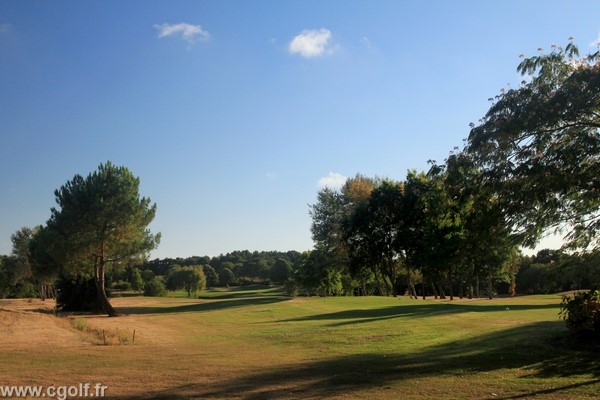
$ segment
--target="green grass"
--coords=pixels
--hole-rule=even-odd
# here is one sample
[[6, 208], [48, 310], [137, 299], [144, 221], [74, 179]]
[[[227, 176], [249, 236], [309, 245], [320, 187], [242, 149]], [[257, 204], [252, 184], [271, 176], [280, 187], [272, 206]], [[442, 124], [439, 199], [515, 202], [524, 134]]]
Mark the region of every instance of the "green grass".
[[[183, 399], [192, 398], [287, 399], [304, 398], [369, 399], [392, 398], [415, 399], [509, 399], [531, 398], [564, 399], [597, 398], [600, 391], [600, 353], [596, 347], [574, 346], [558, 316], [560, 297], [555, 295], [519, 297], [512, 299], [442, 302], [379, 297], [289, 298], [277, 289], [258, 287], [218, 289], [200, 293], [201, 299], [167, 298], [115, 298], [116, 309], [129, 315], [117, 319], [97, 318], [88, 321], [98, 327], [117, 322], [139, 332], [139, 341], [122, 352], [118, 346], [65, 348], [57, 354], [39, 348], [28, 356], [8, 350], [6, 358], [12, 369], [0, 367], [0, 371], [21, 380], [35, 372], [53, 370], [52, 379], [57, 382], [71, 374], [92, 382], [102, 376], [112, 398], [133, 399]], [[95, 359], [90, 369], [76, 369], [77, 363]]]

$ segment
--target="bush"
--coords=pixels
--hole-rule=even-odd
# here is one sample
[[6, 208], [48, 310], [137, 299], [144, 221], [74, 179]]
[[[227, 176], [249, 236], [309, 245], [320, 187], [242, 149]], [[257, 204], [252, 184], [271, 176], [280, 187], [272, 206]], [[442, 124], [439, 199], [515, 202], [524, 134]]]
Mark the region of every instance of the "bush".
[[144, 288], [144, 296], [160, 297], [166, 295], [166, 290], [164, 282], [162, 276], [156, 276], [149, 281], [145, 283]]
[[112, 284], [112, 288], [116, 290], [125, 291], [132, 290], [131, 285], [130, 283], [126, 281], [121, 280]]
[[101, 312], [101, 307], [98, 300], [97, 290], [94, 279], [89, 279], [81, 277], [72, 278], [60, 275], [56, 283], [57, 294], [56, 301], [57, 308], [62, 311], [82, 311]]
[[563, 296], [560, 315], [565, 319], [567, 327], [573, 334], [581, 338], [592, 339], [600, 342], [600, 291], [596, 290], [587, 292], [577, 292], [572, 299], [570, 296]]

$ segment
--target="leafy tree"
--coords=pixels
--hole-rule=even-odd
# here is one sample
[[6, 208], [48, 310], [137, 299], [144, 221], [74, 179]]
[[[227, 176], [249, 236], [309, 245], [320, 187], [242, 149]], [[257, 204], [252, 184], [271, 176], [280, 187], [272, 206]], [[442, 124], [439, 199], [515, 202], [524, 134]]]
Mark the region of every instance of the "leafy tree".
[[206, 286], [206, 278], [201, 266], [188, 266], [182, 267], [178, 266], [174, 266], [169, 273], [166, 280], [166, 288], [169, 290], [174, 290], [185, 289], [189, 298], [198, 291], [204, 289]]
[[486, 177], [486, 185], [496, 192], [503, 201], [504, 211], [527, 245], [534, 245], [546, 229], [567, 229], [567, 239], [571, 247], [580, 248], [594, 242], [600, 226], [600, 176], [597, 172], [600, 168], [600, 74], [599, 51], [581, 58], [576, 46], [571, 42], [564, 48], [553, 45], [550, 52], [523, 59], [516, 70], [526, 76], [519, 88], [502, 91], [478, 126], [473, 125], [468, 140], [468, 151], [475, 156]]
[[32, 273], [30, 249], [30, 243], [35, 231], [27, 227], [23, 227], [16, 232], [11, 236], [12, 246], [12, 250], [11, 254], [14, 258], [14, 267], [12, 273], [12, 278], [13, 284], [32, 278]]
[[52, 208], [47, 227], [52, 233], [54, 241], [48, 251], [56, 263], [62, 265], [66, 274], [93, 277], [97, 289], [99, 304], [110, 317], [118, 314], [110, 303], [105, 290], [105, 272], [110, 266], [129, 262], [133, 259], [145, 257], [147, 253], [158, 245], [160, 236], [152, 234], [147, 227], [155, 216], [156, 208], [149, 199], [139, 195], [139, 180], [126, 167], [118, 167], [108, 162], [84, 178], [79, 174], [55, 191], [56, 201], [59, 208]]
[[139, 269], [134, 267], [135, 268], [131, 268], [130, 277], [130, 282], [132, 290], [139, 292], [143, 291], [144, 287], [144, 281], [142, 277], [142, 275]]
[[155, 276], [154, 272], [151, 270], [144, 270], [141, 272], [141, 276], [144, 283], [146, 283], [152, 280]]
[[144, 284], [144, 296], [160, 297], [166, 295], [166, 289], [163, 276], [154, 276], [153, 278]]
[[403, 185], [392, 181], [383, 181], [378, 187], [371, 191], [367, 200], [356, 205], [354, 212], [346, 221], [344, 230], [351, 260], [352, 269], [356, 276], [365, 268], [371, 269], [376, 277], [383, 278], [383, 293], [388, 294], [388, 288], [392, 288], [393, 296], [397, 295], [397, 281], [400, 264], [404, 256], [401, 249], [400, 221], [402, 210]]
[[0, 256], [0, 298], [5, 299], [9, 295], [11, 287], [11, 279], [8, 271], [5, 266], [5, 262], [6, 256]]
[[214, 287], [219, 285], [219, 277], [214, 268], [207, 264], [206, 263], [203, 267], [204, 273], [206, 277], [206, 282], [207, 287]]
[[[343, 277], [348, 277], [350, 273], [350, 263], [347, 240], [348, 234], [344, 231], [348, 225], [348, 220], [352, 218], [357, 209], [369, 199], [371, 193], [378, 184], [378, 179], [374, 179], [358, 174], [355, 177], [348, 179], [340, 191], [326, 188], [318, 192], [316, 203], [310, 206], [309, 213], [312, 219], [311, 231], [316, 252], [309, 257], [311, 266], [308, 270], [315, 268], [323, 269], [322, 273], [315, 271], [306, 274], [303, 280], [305, 284], [309, 282], [306, 278], [319, 276], [316, 282], [334, 281], [326, 279], [336, 271]], [[369, 275], [366, 273], [356, 275], [360, 278], [357, 282], [362, 288], [366, 288], [366, 282], [359, 280]], [[306, 266], [306, 257], [300, 264]], [[353, 281], [343, 278], [347, 282]]]
[[219, 277], [221, 286], [229, 287], [229, 285], [235, 282], [236, 278], [233, 272], [229, 268], [225, 268], [220, 272]]
[[280, 258], [274, 264], [270, 271], [270, 280], [274, 283], [280, 285], [284, 284], [291, 276], [293, 271], [292, 267], [290, 262], [286, 260]]
[[60, 273], [61, 267], [57, 260], [54, 259], [50, 253], [50, 249], [54, 246], [54, 233], [47, 227], [38, 227], [32, 236], [29, 245], [29, 250], [31, 258], [31, 268], [33, 276], [40, 286], [40, 296], [42, 300], [55, 297], [54, 284]]
[[591, 339], [600, 342], [600, 291], [596, 290], [587, 292], [576, 292], [573, 297], [568, 296], [564, 296], [561, 305], [561, 316], [565, 319], [567, 327], [572, 334], [581, 339]]

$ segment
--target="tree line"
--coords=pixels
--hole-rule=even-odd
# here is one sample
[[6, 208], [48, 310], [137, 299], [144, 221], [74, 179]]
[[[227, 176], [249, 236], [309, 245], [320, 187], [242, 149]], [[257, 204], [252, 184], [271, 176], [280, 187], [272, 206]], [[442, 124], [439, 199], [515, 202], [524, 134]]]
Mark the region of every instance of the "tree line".
[[[572, 264], [583, 260], [586, 265], [596, 261], [600, 220], [600, 134], [600, 67], [598, 51], [581, 57], [571, 38], [565, 48], [553, 45], [548, 53], [539, 48], [539, 55], [523, 57], [517, 69], [524, 77], [518, 88], [501, 89], [498, 95], [490, 99], [491, 107], [478, 124], [473, 124], [463, 149], [455, 148], [442, 165], [430, 160], [429, 171], [410, 170], [402, 182], [357, 174], [340, 189], [325, 188], [318, 192], [316, 203], [309, 206], [312, 219], [311, 231], [315, 246], [296, 272], [296, 288], [310, 294], [372, 294], [395, 295], [406, 292], [412, 297], [431, 295], [438, 297], [479, 296], [480, 284], [491, 297], [496, 282], [506, 282], [509, 294], [515, 295], [520, 266], [527, 266], [529, 278], [535, 269], [520, 254], [521, 247], [533, 247], [547, 231], [563, 233], [567, 249], [582, 253], [569, 256]], [[592, 287], [597, 287], [597, 280], [580, 278]], [[560, 287], [540, 282], [539, 292], [544, 287]], [[583, 270], [572, 268], [571, 273], [585, 275]]]

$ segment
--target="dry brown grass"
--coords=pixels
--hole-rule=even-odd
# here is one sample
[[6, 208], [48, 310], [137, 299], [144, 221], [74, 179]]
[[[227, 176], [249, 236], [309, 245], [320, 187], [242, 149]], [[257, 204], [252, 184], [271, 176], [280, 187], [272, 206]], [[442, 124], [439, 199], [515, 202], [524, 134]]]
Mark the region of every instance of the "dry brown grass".
[[[567, 354], [548, 354], [534, 347], [544, 329], [557, 330], [556, 311], [560, 298], [527, 300], [505, 299], [496, 301], [426, 302], [376, 298], [366, 299], [289, 299], [274, 296], [265, 298], [218, 298], [211, 300], [144, 298], [115, 298], [112, 304], [126, 315], [116, 318], [94, 315], [75, 315], [59, 318], [51, 314], [53, 303], [34, 301], [0, 301], [1, 385], [71, 385], [88, 382], [108, 385], [108, 398], [125, 399], [341, 399], [492, 399], [527, 398], [534, 392], [537, 399], [574, 399], [597, 398], [599, 370], [555, 371], [554, 362], [573, 368]], [[90, 329], [136, 331], [135, 344], [123, 346], [100, 346], [72, 326], [78, 318]], [[536, 335], [521, 348], [515, 342], [526, 340], [531, 335]], [[516, 311], [505, 312], [505, 305]]]

